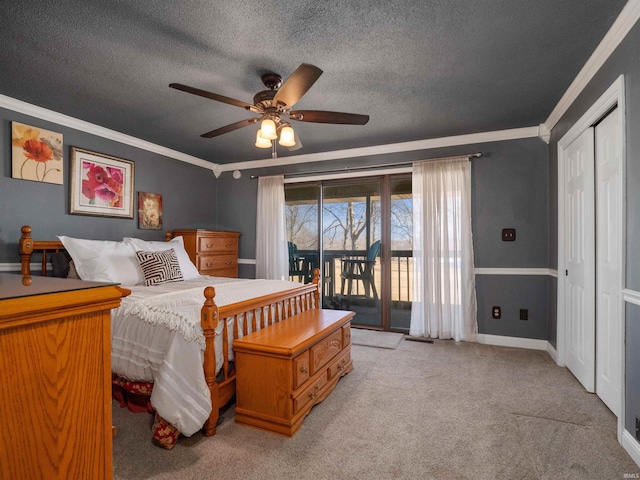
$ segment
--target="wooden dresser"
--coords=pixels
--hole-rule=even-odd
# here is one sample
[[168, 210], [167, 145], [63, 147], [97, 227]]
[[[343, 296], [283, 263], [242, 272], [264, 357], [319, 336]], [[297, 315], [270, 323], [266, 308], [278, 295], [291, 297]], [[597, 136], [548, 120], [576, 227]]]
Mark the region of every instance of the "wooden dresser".
[[238, 277], [238, 247], [240, 232], [216, 231], [197, 229], [191, 230], [175, 230], [172, 232], [174, 237], [181, 236], [183, 237], [185, 248], [190, 258], [201, 274], [224, 277]]
[[353, 369], [350, 354], [350, 322], [355, 313], [349, 311], [310, 309], [280, 322], [233, 341], [236, 364], [236, 399], [235, 422], [285, 435], [291, 437], [300, 427], [305, 417], [314, 405], [324, 400], [332, 391], [341, 377]]
[[0, 383], [2, 390], [0, 401], [0, 479], [44, 479], [48, 480], [95, 479], [112, 479], [112, 436], [110, 330], [110, 309], [119, 307], [121, 297], [129, 292], [114, 285], [76, 280], [13, 274], [0, 274]]

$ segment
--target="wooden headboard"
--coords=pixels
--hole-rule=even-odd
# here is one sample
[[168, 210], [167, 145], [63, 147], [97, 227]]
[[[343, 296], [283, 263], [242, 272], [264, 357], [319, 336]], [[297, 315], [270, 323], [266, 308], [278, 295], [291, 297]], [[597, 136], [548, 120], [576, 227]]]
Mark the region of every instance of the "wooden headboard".
[[30, 226], [26, 225], [21, 228], [21, 235], [19, 243], [19, 253], [21, 261], [21, 275], [31, 275], [30, 264], [33, 252], [42, 253], [41, 266], [41, 275], [46, 277], [47, 253], [57, 253], [65, 250], [65, 249], [61, 241], [34, 241], [31, 236], [32, 230]]

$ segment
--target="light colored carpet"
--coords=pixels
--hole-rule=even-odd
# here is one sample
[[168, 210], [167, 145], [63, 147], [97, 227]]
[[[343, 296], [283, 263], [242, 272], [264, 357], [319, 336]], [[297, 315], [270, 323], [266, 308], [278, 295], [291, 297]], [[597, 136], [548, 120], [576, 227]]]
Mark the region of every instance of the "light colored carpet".
[[405, 334], [393, 332], [386, 332], [355, 328], [351, 328], [351, 344], [356, 345], [389, 349], [396, 349], [397, 347], [404, 337]]
[[390, 480], [399, 479], [494, 480], [619, 479], [640, 473], [639, 469], [616, 440], [616, 419], [596, 395], [587, 393], [567, 369], [556, 366], [546, 352], [437, 340], [432, 344], [402, 340], [395, 350], [354, 345], [351, 352], [355, 370], [342, 378], [330, 396], [311, 411], [294, 437], [287, 438], [234, 423], [234, 407], [228, 410], [216, 436], [204, 437], [199, 433], [189, 438], [182, 438], [171, 452], [153, 446], [150, 437], [151, 415], [131, 413], [114, 403], [113, 423], [119, 431], [114, 440], [114, 480], [201, 480], [205, 479], [244, 480], [292, 479], [303, 480]]

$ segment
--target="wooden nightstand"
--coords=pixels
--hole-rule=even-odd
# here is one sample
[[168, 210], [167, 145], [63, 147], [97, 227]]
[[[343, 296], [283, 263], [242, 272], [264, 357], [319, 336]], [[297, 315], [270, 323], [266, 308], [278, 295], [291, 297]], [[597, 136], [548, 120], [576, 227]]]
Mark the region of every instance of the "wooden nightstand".
[[3, 387], [0, 409], [0, 479], [44, 479], [49, 480], [86, 479], [104, 480], [112, 478], [112, 428], [110, 311], [120, 305], [121, 297], [130, 292], [115, 285], [68, 279], [0, 273], [0, 383]]
[[223, 277], [238, 277], [238, 246], [240, 233], [238, 232], [205, 230], [201, 229], [190, 229], [188, 230], [176, 230], [172, 231], [173, 237], [182, 236], [184, 241], [185, 248], [190, 258], [202, 275], [209, 275]]

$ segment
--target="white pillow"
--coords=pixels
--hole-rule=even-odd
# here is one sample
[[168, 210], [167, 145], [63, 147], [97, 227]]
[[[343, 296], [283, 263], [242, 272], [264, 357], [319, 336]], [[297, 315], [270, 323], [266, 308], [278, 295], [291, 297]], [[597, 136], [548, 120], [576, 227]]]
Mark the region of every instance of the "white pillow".
[[114, 283], [118, 283], [124, 286], [131, 286], [139, 284], [144, 281], [133, 247], [125, 242], [80, 239], [64, 236], [58, 236], [73, 260], [77, 273], [82, 280]]
[[161, 251], [173, 248], [175, 250], [184, 280], [199, 278], [200, 275], [196, 267], [190, 259], [184, 247], [183, 236], [178, 236], [167, 242], [163, 241], [146, 241], [141, 239], [129, 237], [126, 237], [122, 240], [133, 247], [135, 251]]

